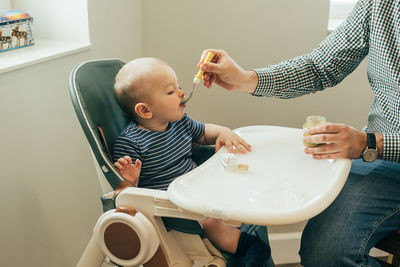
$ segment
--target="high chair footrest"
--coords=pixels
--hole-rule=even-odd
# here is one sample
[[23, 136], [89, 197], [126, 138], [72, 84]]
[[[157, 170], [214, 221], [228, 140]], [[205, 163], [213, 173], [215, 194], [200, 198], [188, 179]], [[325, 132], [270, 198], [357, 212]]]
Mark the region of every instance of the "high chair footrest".
[[379, 249], [395, 255], [400, 255], [400, 233], [397, 231], [389, 234], [379, 241], [375, 246], [375, 247]]

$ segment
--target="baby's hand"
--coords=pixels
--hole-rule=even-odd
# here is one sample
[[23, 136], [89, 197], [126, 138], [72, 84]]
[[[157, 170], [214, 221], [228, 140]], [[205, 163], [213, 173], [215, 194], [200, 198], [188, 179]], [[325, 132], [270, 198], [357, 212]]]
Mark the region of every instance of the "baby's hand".
[[128, 156], [124, 156], [123, 158], [119, 158], [117, 162], [113, 163], [119, 173], [129, 182], [133, 184], [133, 185], [137, 187], [138, 185], [139, 179], [142, 163], [139, 159], [136, 159], [135, 164], [132, 164], [132, 159]]
[[229, 128], [223, 127], [221, 131], [220, 131], [216, 140], [215, 148], [217, 152], [221, 147], [221, 146], [225, 146], [230, 153], [234, 153], [234, 146], [240, 153], [244, 154], [251, 151], [251, 145], [250, 145], [244, 140], [240, 137], [231, 131]]

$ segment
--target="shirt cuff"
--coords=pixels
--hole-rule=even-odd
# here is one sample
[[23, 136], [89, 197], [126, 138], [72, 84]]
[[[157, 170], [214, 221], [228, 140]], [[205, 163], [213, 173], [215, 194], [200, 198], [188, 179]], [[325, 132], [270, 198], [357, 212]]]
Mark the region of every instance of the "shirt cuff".
[[264, 68], [262, 69], [254, 69], [258, 76], [258, 84], [255, 90], [251, 95], [256, 96], [268, 96], [272, 94], [273, 89], [273, 81], [271, 73], [266, 69]]
[[385, 160], [400, 162], [400, 134], [382, 133], [383, 139], [383, 150], [382, 152], [384, 161]]

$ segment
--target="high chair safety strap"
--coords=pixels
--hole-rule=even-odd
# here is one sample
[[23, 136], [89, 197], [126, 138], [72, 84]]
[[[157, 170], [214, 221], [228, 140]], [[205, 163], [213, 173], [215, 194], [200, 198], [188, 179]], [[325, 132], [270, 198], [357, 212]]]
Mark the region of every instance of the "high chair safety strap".
[[112, 161], [112, 157], [106, 141], [104, 133], [101, 127], [101, 126], [96, 127], [98, 128], [99, 133], [101, 137], [107, 152], [107, 154], [110, 160]]
[[[133, 184], [125, 180], [124, 180], [116, 187], [113, 197], [115, 197], [123, 190], [128, 187], [136, 187]], [[112, 157], [106, 141], [104, 133], [102, 128], [100, 127], [102, 126], [97, 126], [98, 130], [103, 142], [107, 152], [110, 161], [112, 161]]]

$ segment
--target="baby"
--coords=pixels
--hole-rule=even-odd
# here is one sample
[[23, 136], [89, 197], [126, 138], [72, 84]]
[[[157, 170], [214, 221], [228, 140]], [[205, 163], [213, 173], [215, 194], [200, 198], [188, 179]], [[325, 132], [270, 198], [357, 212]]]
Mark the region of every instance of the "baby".
[[[183, 103], [184, 93], [180, 88], [174, 70], [164, 61], [154, 58], [140, 58], [132, 61], [123, 66], [117, 75], [114, 86], [115, 96], [121, 108], [131, 119], [130, 123], [117, 139], [114, 145], [113, 152], [114, 165], [123, 177], [134, 186], [156, 189], [166, 190], [173, 180], [197, 167], [191, 156], [192, 147], [198, 144], [215, 145], [215, 151], [219, 150], [221, 146], [225, 146], [230, 153], [237, 149], [241, 154], [251, 150], [251, 146], [228, 128], [213, 124], [206, 124], [193, 120], [184, 111], [185, 107]], [[245, 256], [246, 266], [261, 267], [270, 256], [270, 248], [259, 238], [241, 231], [236, 228], [224, 225], [220, 220], [210, 218], [200, 222], [208, 239], [218, 248], [230, 253]]]

